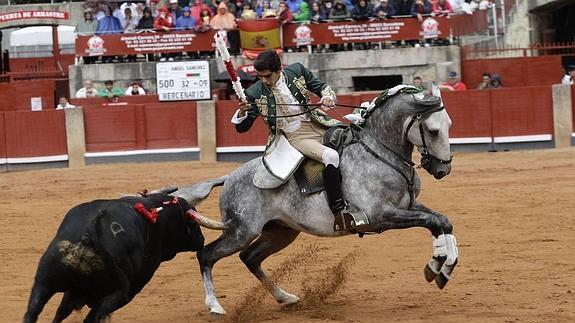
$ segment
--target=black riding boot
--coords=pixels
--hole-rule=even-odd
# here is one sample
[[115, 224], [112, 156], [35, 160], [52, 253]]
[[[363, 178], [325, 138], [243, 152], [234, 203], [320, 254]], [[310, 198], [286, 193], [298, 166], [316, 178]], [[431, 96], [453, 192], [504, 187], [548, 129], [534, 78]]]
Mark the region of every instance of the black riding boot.
[[327, 196], [330, 209], [336, 216], [345, 206], [345, 202], [343, 198], [341, 187], [341, 177], [340, 170], [331, 164], [327, 165], [323, 171], [323, 178]]

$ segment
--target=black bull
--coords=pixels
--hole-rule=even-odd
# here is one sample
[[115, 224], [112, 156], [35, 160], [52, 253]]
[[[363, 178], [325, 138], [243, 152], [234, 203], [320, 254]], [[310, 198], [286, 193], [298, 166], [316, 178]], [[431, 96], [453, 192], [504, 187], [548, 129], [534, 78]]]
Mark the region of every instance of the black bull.
[[[106, 319], [111, 313], [129, 303], [151, 278], [161, 262], [170, 260], [179, 252], [200, 250], [203, 246], [204, 238], [199, 227], [186, 213], [192, 207], [183, 199], [159, 193], [143, 197], [128, 197], [112, 200], [97, 200], [76, 206], [67, 213], [54, 238], [41, 258], [39, 263], [24, 322], [35, 322], [47, 301], [57, 292], [65, 292], [53, 322], [60, 322], [76, 310], [88, 305], [91, 309], [84, 322], [99, 322]], [[154, 210], [157, 210], [157, 221], [153, 222]], [[134, 207], [142, 202], [138, 212]]]

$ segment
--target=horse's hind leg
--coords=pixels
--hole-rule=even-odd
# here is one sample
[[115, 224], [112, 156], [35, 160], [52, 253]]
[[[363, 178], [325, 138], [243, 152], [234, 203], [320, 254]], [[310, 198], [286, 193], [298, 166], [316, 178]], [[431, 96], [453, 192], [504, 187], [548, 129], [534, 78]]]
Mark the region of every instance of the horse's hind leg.
[[220, 314], [227, 314], [219, 303], [214, 289], [211, 271], [215, 263], [221, 259], [237, 252], [243, 249], [252, 241], [256, 238], [259, 232], [250, 231], [243, 227], [232, 227], [231, 229], [227, 229], [220, 237], [206, 246], [201, 250], [197, 254], [204, 286], [205, 298], [205, 303], [209, 308], [211, 313]]
[[261, 266], [262, 262], [271, 255], [278, 252], [286, 247], [294, 241], [300, 232], [283, 226], [277, 223], [268, 223], [265, 227], [259, 238], [240, 253], [240, 257], [251, 273], [255, 275], [262, 284], [274, 297], [278, 303], [287, 304], [293, 304], [299, 302], [299, 298], [292, 294], [286, 292], [281, 288], [272, 280], [268, 276]]

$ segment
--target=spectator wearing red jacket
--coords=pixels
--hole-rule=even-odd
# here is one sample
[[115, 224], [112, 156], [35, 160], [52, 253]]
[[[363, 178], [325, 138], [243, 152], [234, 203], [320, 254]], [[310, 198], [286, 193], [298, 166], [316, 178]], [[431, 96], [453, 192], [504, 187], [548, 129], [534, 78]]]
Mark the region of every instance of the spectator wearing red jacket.
[[167, 32], [172, 30], [173, 26], [172, 15], [170, 14], [168, 9], [164, 7], [161, 7], [158, 11], [158, 16], [155, 18], [154, 23], [154, 29], [160, 31], [165, 31]]
[[432, 12], [439, 16], [453, 14], [454, 10], [452, 6], [448, 0], [436, 0], [436, 1], [432, 3]]

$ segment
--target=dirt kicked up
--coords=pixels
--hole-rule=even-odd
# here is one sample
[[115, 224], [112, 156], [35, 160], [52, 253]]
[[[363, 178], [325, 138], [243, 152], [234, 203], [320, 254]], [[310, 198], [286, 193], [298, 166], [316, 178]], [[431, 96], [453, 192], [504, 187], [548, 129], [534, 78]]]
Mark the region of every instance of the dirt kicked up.
[[[193, 253], [180, 254], [172, 261], [162, 265], [152, 280], [132, 302], [113, 315], [112, 322], [204, 322], [208, 321], [355, 322], [431, 321], [436, 322], [575, 322], [575, 150], [575, 149], [455, 154], [452, 175], [438, 182], [422, 171], [423, 189], [419, 200], [450, 217], [459, 243], [460, 259], [452, 280], [442, 292], [423, 278], [423, 267], [432, 254], [431, 236], [425, 229], [391, 231], [359, 239], [355, 236], [331, 239], [302, 235], [289, 247], [266, 261], [264, 265], [286, 290], [301, 297], [302, 304], [286, 308], [279, 305], [259, 287], [259, 283], [235, 255], [218, 262], [214, 270], [215, 287], [221, 303], [228, 312], [227, 319], [212, 318], [203, 303], [203, 290], [197, 262]], [[75, 204], [99, 198], [115, 198], [124, 193], [134, 193], [145, 188], [194, 183], [228, 173], [239, 165], [228, 163], [179, 162], [175, 163], [117, 164], [90, 166], [80, 170], [62, 169], [0, 173], [0, 278], [0, 322], [19, 322], [23, 317], [39, 258], [52, 238], [65, 213]], [[218, 218], [217, 192], [199, 207], [200, 211], [213, 218]], [[58, 293], [47, 305], [40, 318], [40, 322], [50, 322], [62, 296]], [[71, 315], [67, 322], [80, 322], [87, 313], [86, 309]], [[217, 232], [204, 230], [208, 242], [217, 238]]]

